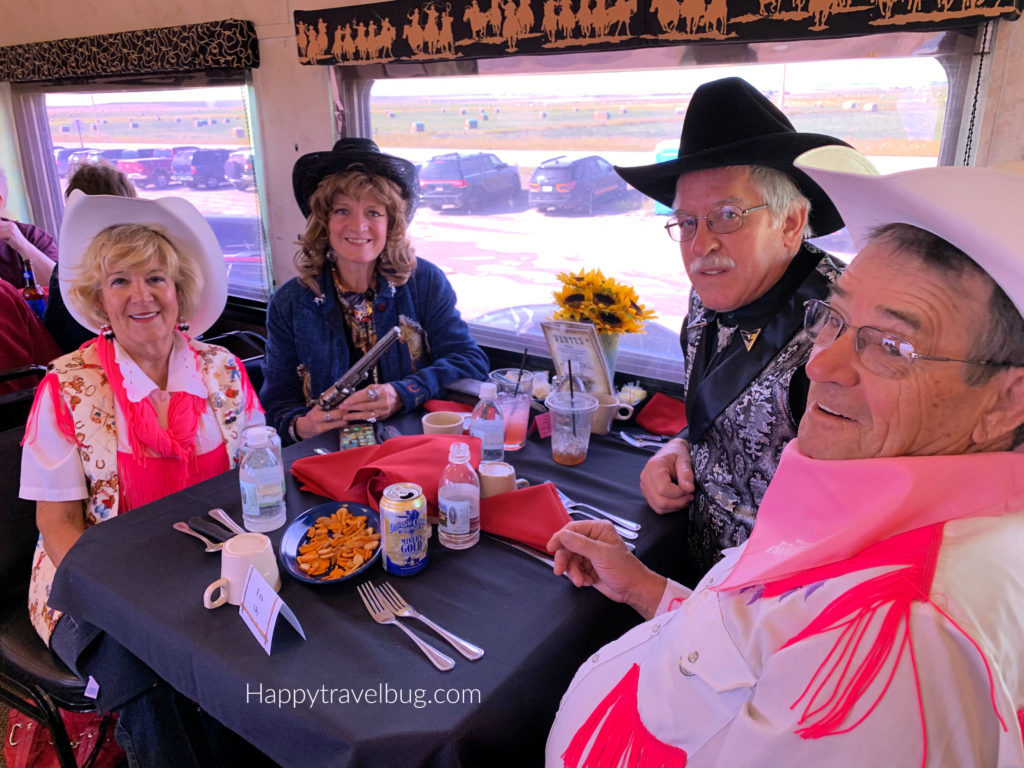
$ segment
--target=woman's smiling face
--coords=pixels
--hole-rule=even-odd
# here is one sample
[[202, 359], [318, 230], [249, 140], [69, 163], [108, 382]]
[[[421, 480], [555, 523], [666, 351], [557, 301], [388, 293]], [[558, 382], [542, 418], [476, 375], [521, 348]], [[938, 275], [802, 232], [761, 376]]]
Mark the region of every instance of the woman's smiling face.
[[131, 269], [116, 269], [104, 276], [100, 289], [100, 302], [117, 340], [136, 360], [140, 354], [159, 348], [163, 349], [173, 338], [173, 332], [177, 322], [179, 309], [175, 284], [164, 269], [155, 264], [151, 264]]
[[338, 192], [333, 199], [327, 227], [330, 246], [339, 259], [356, 264], [366, 264], [374, 262], [386, 247], [388, 222], [386, 206], [370, 193], [359, 200]]

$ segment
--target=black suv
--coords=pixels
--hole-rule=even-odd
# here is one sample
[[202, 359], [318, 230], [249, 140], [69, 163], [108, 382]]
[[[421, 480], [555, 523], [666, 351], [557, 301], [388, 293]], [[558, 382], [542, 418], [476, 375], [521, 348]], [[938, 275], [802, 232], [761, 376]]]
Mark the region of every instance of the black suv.
[[178, 152], [174, 157], [171, 164], [172, 180], [180, 182], [190, 187], [205, 186], [210, 189], [216, 188], [226, 181], [224, 174], [224, 166], [230, 154], [228, 149], [196, 149]]
[[478, 212], [498, 202], [514, 206], [521, 200], [522, 192], [518, 167], [501, 162], [493, 153], [449, 153], [433, 157], [420, 171], [420, 203], [436, 210], [451, 206], [472, 212]]
[[628, 190], [626, 182], [620, 178], [609, 163], [598, 155], [592, 155], [573, 160], [560, 156], [546, 160], [534, 171], [529, 184], [529, 205], [541, 211], [560, 209], [573, 210], [586, 215], [592, 215], [596, 207], [605, 202], [623, 198]]

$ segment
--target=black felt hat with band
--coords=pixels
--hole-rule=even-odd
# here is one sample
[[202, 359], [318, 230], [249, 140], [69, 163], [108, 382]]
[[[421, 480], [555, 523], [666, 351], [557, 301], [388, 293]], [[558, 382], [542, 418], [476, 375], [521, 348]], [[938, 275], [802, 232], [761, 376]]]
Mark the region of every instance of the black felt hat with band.
[[776, 169], [790, 176], [811, 203], [810, 224], [816, 235], [826, 235], [843, 227], [841, 216], [822, 189], [804, 172], [794, 167], [793, 160], [802, 153], [821, 146], [837, 145], [848, 146], [844, 141], [827, 135], [798, 132], [786, 116], [767, 98], [742, 78], [730, 77], [703, 84], [696, 89], [685, 114], [677, 158], [652, 165], [614, 168], [623, 179], [644, 194], [669, 207], [673, 207], [677, 180], [683, 173], [727, 166], [757, 165]]
[[406, 220], [411, 221], [415, 210], [419, 192], [418, 175], [414, 164], [402, 158], [382, 153], [376, 143], [369, 139], [354, 137], [338, 139], [331, 151], [316, 152], [304, 155], [297, 160], [293, 168], [293, 187], [296, 200], [304, 216], [308, 217], [311, 212], [309, 200], [321, 181], [329, 175], [351, 171], [362, 171], [387, 178], [396, 183], [401, 188], [401, 194], [407, 205]]

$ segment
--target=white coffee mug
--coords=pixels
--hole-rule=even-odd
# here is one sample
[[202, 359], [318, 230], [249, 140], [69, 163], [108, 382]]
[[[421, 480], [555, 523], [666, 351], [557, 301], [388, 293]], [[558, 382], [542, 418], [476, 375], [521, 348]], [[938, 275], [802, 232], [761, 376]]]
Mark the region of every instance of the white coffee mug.
[[427, 413], [422, 417], [421, 422], [424, 434], [452, 434], [461, 435], [464, 431], [464, 413], [448, 411], [436, 411]]
[[218, 607], [226, 603], [240, 605], [248, 569], [251, 564], [276, 591], [280, 590], [281, 582], [278, 567], [270, 539], [262, 533], [248, 532], [233, 537], [226, 542], [221, 552], [221, 577], [209, 585], [204, 592], [203, 605], [209, 609]]
[[613, 419], [620, 420], [625, 420], [631, 417], [634, 409], [632, 405], [620, 402], [615, 396], [597, 392], [598, 406], [592, 418], [591, 429], [592, 434], [608, 434]]
[[527, 487], [530, 482], [523, 478], [516, 479], [515, 468], [506, 462], [488, 462], [481, 464], [479, 469], [480, 491], [481, 499], [510, 491]]

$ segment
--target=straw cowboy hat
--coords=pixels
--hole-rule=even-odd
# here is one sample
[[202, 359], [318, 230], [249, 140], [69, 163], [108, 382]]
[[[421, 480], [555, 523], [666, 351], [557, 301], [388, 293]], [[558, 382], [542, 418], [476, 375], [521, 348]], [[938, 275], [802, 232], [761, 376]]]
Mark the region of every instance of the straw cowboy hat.
[[838, 208], [857, 247], [863, 247], [873, 227], [891, 223], [910, 224], [943, 238], [971, 257], [1005, 292], [1020, 312], [1024, 311], [1024, 161], [986, 168], [955, 166], [931, 167], [880, 176], [866, 160], [858, 161], [854, 150], [837, 147], [814, 149], [798, 158], [797, 163], [826, 190]]
[[825, 235], [840, 229], [843, 224], [838, 212], [818, 185], [793, 165], [793, 160], [805, 151], [822, 146], [834, 145], [849, 146], [841, 140], [827, 135], [797, 132], [789, 120], [770, 100], [741, 78], [730, 77], [703, 84], [696, 89], [685, 114], [677, 159], [645, 166], [615, 167], [619, 175], [637, 190], [672, 209], [679, 175], [693, 171], [729, 166], [756, 165], [776, 169], [788, 175], [811, 202], [809, 222], [816, 236]]
[[355, 170], [360, 170], [390, 179], [400, 187], [402, 197], [407, 204], [406, 221], [411, 221], [415, 210], [419, 192], [419, 181], [415, 165], [407, 160], [381, 152], [376, 143], [369, 139], [355, 137], [339, 139], [331, 151], [314, 152], [300, 157], [293, 166], [293, 187], [296, 200], [304, 216], [308, 218], [311, 212], [309, 200], [321, 181], [329, 175]]
[[82, 271], [84, 253], [97, 234], [109, 227], [122, 224], [139, 224], [148, 226], [166, 237], [181, 257], [190, 259], [198, 265], [202, 278], [199, 296], [196, 297], [194, 315], [188, 319], [192, 336], [198, 336], [210, 328], [220, 316], [226, 304], [227, 291], [226, 270], [221, 248], [208, 222], [192, 204], [182, 198], [166, 197], [155, 199], [130, 198], [108, 195], [87, 195], [76, 189], [68, 199], [60, 233], [59, 285], [68, 309], [76, 321], [93, 332], [100, 331], [90, 312], [69, 289]]

